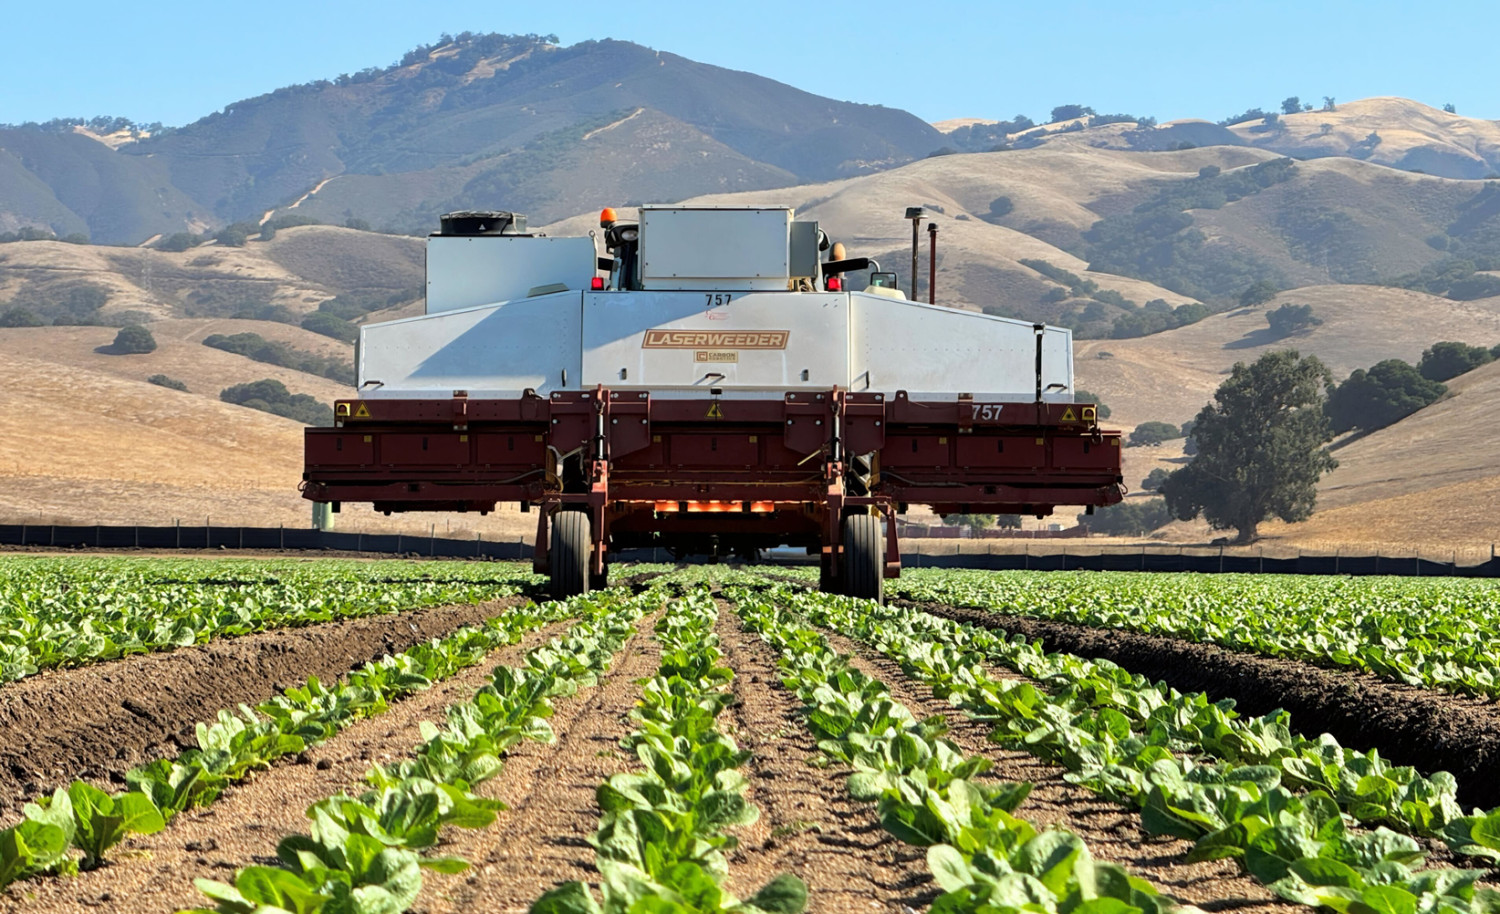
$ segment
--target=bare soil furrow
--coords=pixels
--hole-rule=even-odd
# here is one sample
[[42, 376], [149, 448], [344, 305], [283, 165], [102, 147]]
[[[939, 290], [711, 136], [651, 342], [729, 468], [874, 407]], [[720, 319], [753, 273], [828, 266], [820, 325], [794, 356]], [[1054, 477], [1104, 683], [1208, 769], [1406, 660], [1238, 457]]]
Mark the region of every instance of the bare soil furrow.
[[1259, 715], [1281, 708], [1291, 713], [1294, 729], [1310, 738], [1326, 732], [1353, 749], [1378, 748], [1384, 757], [1428, 774], [1443, 769], [1457, 776], [1461, 803], [1490, 809], [1500, 804], [1500, 780], [1493, 776], [1500, 763], [1500, 705], [1493, 700], [1468, 697], [1390, 682], [1365, 673], [1324, 669], [1305, 662], [1237, 652], [1213, 645], [1123, 631], [998, 614], [982, 610], [922, 604], [919, 608], [942, 617], [1042, 640], [1046, 649], [1113, 661], [1129, 671], [1162, 681], [1182, 692], [1204, 692], [1214, 699], [1233, 698], [1242, 714]]
[[364, 789], [363, 777], [374, 762], [386, 763], [406, 755], [421, 742], [420, 725], [423, 721], [441, 722], [447, 705], [469, 698], [487, 682], [495, 665], [518, 663], [525, 651], [557, 634], [567, 623], [556, 623], [528, 634], [520, 643], [495, 651], [482, 663], [391, 706], [388, 712], [356, 723], [329, 740], [303, 753], [294, 764], [281, 764], [228, 791], [212, 806], [183, 812], [163, 833], [132, 837], [114, 855], [114, 863], [72, 879], [40, 879], [14, 884], [0, 900], [0, 912], [117, 912], [123, 914], [170, 911], [207, 902], [192, 884], [196, 877], [232, 882], [238, 868], [259, 863], [275, 865], [275, 848], [284, 835], [308, 830], [305, 809], [315, 801], [341, 793], [358, 793]]
[[1205, 909], [1289, 913], [1300, 908], [1276, 898], [1263, 886], [1239, 872], [1230, 860], [1190, 863], [1183, 862], [1192, 845], [1180, 839], [1148, 836], [1140, 827], [1138, 812], [1101, 798], [1086, 789], [1063, 780], [1064, 770], [1017, 750], [1003, 749], [988, 740], [988, 729], [934, 696], [928, 688], [909, 679], [896, 662], [838, 635], [827, 632], [831, 646], [855, 656], [855, 666], [884, 682], [893, 696], [920, 717], [942, 715], [950, 726], [948, 737], [967, 754], [984, 756], [994, 763], [989, 775], [1007, 782], [1031, 781], [1035, 787], [1016, 814], [1039, 826], [1062, 826], [1082, 837], [1096, 858], [1121, 865], [1176, 899]]
[[937, 894], [926, 867], [923, 850], [905, 845], [883, 830], [870, 804], [854, 801], [847, 793], [848, 768], [813, 768], [808, 762], [818, 755], [815, 741], [800, 719], [800, 701], [781, 685], [772, 649], [753, 634], [743, 631], [731, 609], [722, 610], [717, 628], [726, 664], [737, 673], [733, 685], [737, 701], [720, 719], [720, 727], [753, 755], [745, 770], [752, 784], [748, 797], [762, 812], [757, 823], [734, 831], [741, 845], [730, 857], [728, 888], [743, 899], [780, 873], [789, 872], [805, 880], [809, 890], [808, 914], [840, 914], [844, 912], [900, 912], [908, 908], [922, 909]]
[[471, 861], [470, 871], [454, 875], [425, 873], [423, 893], [415, 909], [426, 914], [524, 912], [542, 893], [568, 880], [597, 881], [593, 848], [586, 842], [597, 830], [600, 811], [595, 801], [597, 787], [611, 775], [636, 768], [639, 763], [620, 748], [618, 740], [633, 728], [628, 718], [640, 692], [639, 681], [656, 673], [660, 660], [659, 644], [648, 634], [657, 617], [649, 615], [639, 623], [637, 634], [627, 641], [602, 683], [574, 697], [556, 702], [556, 713], [550, 722], [558, 739], [553, 744], [523, 743], [507, 754], [504, 771], [479, 789], [483, 795], [503, 801], [509, 806], [489, 828], [474, 831], [448, 830], [442, 851]]
[[477, 605], [446, 606], [261, 633], [29, 677], [0, 689], [0, 821], [14, 820], [25, 802], [79, 777], [105, 786], [123, 783], [123, 775], [132, 768], [194, 746], [194, 725], [240, 703], [255, 704], [314, 675], [324, 681], [335, 681], [363, 663], [480, 622], [526, 600], [521, 596]]

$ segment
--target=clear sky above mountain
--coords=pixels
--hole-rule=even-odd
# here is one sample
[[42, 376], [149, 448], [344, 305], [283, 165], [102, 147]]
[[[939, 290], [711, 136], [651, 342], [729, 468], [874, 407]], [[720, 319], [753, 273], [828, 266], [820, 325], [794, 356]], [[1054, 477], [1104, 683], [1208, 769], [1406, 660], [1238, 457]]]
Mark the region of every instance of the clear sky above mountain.
[[417, 3], [382, 0], [264, 0], [248, 4], [82, 0], [66, 4], [8, 1], [0, 5], [0, 57], [7, 65], [0, 91], [0, 123], [111, 114], [177, 126], [273, 88], [389, 64], [413, 47], [462, 31], [555, 34], [566, 44], [606, 37], [628, 40], [709, 63], [753, 72], [832, 98], [904, 108], [930, 121], [956, 117], [1006, 118], [1019, 113], [1043, 120], [1053, 105], [1078, 102], [1105, 113], [1220, 119], [1254, 106], [1273, 110], [1289, 94], [1320, 105], [1325, 95], [1344, 101], [1375, 95], [1402, 95], [1436, 106], [1452, 102], [1463, 115], [1500, 119], [1500, 85], [1491, 76], [1490, 4], [1467, 0], [1414, 4], [1393, 2], [1184, 2], [1072, 0], [1025, 4], [968, 0], [836, 2], [602, 2], [598, 0]]

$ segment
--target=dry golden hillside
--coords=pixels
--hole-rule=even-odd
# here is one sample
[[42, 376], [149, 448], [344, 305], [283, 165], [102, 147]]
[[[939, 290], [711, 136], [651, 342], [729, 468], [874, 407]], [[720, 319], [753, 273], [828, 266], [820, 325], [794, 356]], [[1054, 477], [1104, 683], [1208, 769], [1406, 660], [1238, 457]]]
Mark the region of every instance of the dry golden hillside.
[[1247, 142], [1268, 149], [1302, 158], [1325, 156], [1350, 156], [1374, 163], [1464, 178], [1483, 178], [1500, 170], [1500, 123], [1448, 113], [1411, 100], [1397, 97], [1375, 97], [1337, 105], [1334, 111], [1321, 110], [1281, 116], [1274, 128], [1266, 131], [1258, 120], [1229, 128]]
[[[1321, 358], [1340, 381], [1353, 370], [1393, 357], [1415, 362], [1431, 343], [1457, 338], [1475, 345], [1500, 343], [1500, 299], [1457, 302], [1414, 291], [1384, 287], [1331, 285], [1289, 290], [1267, 305], [1223, 313], [1182, 328], [1137, 339], [1079, 341], [1075, 346], [1075, 368], [1078, 385], [1100, 395], [1114, 412], [1110, 421], [1130, 428], [1143, 421], [1158, 420], [1178, 424], [1195, 416], [1237, 361], [1248, 362], [1273, 349], [1291, 348]], [[1322, 325], [1284, 339], [1274, 339], [1267, 326], [1266, 311], [1288, 302], [1311, 305]]]

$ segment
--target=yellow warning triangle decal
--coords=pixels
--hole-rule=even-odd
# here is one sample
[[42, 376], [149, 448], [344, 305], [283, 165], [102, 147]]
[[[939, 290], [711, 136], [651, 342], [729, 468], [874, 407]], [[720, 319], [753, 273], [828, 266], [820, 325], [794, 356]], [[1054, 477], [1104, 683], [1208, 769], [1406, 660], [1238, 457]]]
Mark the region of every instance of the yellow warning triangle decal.
[[370, 418], [370, 413], [364, 401], [360, 401], [354, 415], [355, 418]]
[[1062, 416], [1060, 421], [1064, 423], [1070, 423], [1078, 421], [1076, 416], [1072, 407], [1068, 407]]
[[718, 401], [713, 401], [706, 415], [707, 418], [722, 419], [723, 415]]

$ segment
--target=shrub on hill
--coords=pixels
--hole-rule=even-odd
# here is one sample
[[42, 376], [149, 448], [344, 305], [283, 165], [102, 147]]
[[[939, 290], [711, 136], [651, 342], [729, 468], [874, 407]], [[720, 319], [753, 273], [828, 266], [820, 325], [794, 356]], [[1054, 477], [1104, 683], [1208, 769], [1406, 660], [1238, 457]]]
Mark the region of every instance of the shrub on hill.
[[300, 324], [301, 328], [344, 342], [352, 342], [358, 338], [358, 328], [356, 324], [327, 312], [317, 311], [303, 318]]
[[163, 374], [156, 374], [147, 378], [148, 383], [159, 386], [187, 393], [189, 389], [185, 383], [179, 380]]
[[345, 320], [352, 321], [369, 313], [404, 304], [421, 298], [425, 291], [421, 286], [392, 292], [385, 290], [357, 290], [346, 292], [320, 303], [317, 310], [328, 313]]
[[1055, 123], [1095, 115], [1095, 111], [1091, 107], [1073, 104], [1055, 106], [1051, 111], [1051, 117], [1049, 123]]
[[1322, 320], [1314, 316], [1312, 306], [1304, 304], [1299, 305], [1287, 303], [1265, 314], [1271, 332], [1279, 339], [1322, 324]]
[[1122, 536], [1136, 536], [1151, 532], [1171, 522], [1172, 518], [1162, 498], [1130, 499], [1118, 504], [1097, 509], [1093, 515], [1078, 514], [1078, 522], [1092, 534]]
[[0, 328], [38, 327], [43, 325], [44, 321], [31, 311], [26, 308], [18, 306], [12, 306], [0, 312]]
[[1140, 312], [1121, 315], [1114, 322], [1111, 332], [1111, 338], [1120, 339], [1135, 338], [1173, 329], [1200, 321], [1213, 312], [1204, 305], [1193, 303], [1181, 305], [1174, 309], [1162, 299], [1155, 299], [1146, 303]]
[[198, 236], [185, 232], [179, 232], [163, 237], [152, 246], [158, 251], [174, 253], [184, 252], [202, 243], [203, 239]]
[[153, 336], [148, 329], [140, 325], [128, 325], [119, 330], [112, 344], [112, 351], [118, 354], [145, 354], [157, 350], [157, 344]]
[[105, 287], [87, 282], [47, 283], [32, 281], [22, 287], [11, 302], [11, 306], [28, 312], [47, 324], [66, 326], [71, 325], [96, 325], [102, 322], [98, 313], [109, 299], [109, 290]]
[[1445, 341], [1436, 343], [1424, 351], [1416, 367], [1422, 377], [1432, 381], [1443, 382], [1464, 374], [1492, 361], [1496, 358], [1492, 351], [1483, 347], [1472, 346], [1459, 342]]
[[261, 362], [321, 376], [342, 383], [353, 385], [355, 381], [355, 373], [352, 364], [336, 358], [300, 351], [280, 342], [266, 340], [256, 333], [241, 333], [230, 335], [213, 334], [203, 340], [204, 345], [243, 356]]
[[333, 413], [331, 407], [306, 394], [292, 394], [279, 380], [265, 379], [258, 381], [236, 385], [221, 391], [220, 399], [229, 403], [259, 410], [299, 421], [305, 425], [326, 427], [333, 425]]
[[1146, 446], [1157, 446], [1169, 440], [1183, 437], [1183, 433], [1176, 425], [1159, 421], [1147, 421], [1137, 426], [1129, 435], [1127, 446], [1133, 447]]
[[1398, 359], [1389, 359], [1376, 364], [1368, 370], [1356, 370], [1341, 384], [1330, 388], [1323, 409], [1336, 435], [1358, 428], [1368, 431], [1385, 427], [1436, 401], [1448, 391], [1444, 384], [1424, 377], [1410, 364]]
[[1267, 280], [1256, 280], [1240, 294], [1239, 302], [1242, 307], [1251, 307], [1271, 301], [1279, 292], [1277, 285]]
[[1149, 474], [1141, 481], [1140, 488], [1144, 491], [1155, 491], [1159, 490], [1169, 476], [1169, 472], [1165, 468], [1158, 467], [1151, 470]]

